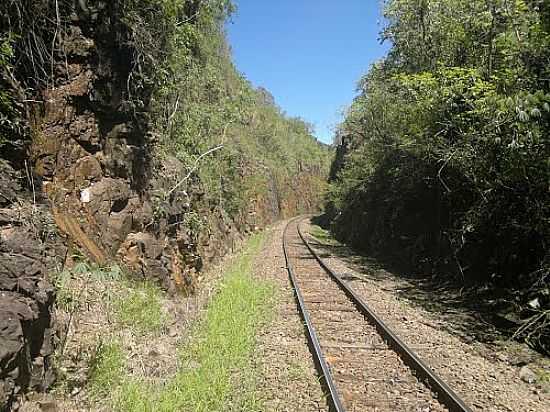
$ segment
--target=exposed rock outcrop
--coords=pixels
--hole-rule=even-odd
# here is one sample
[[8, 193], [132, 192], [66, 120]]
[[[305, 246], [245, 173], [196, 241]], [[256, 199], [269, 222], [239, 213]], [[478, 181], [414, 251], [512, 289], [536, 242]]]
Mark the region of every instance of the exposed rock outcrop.
[[[151, 202], [156, 182], [149, 179], [153, 165], [147, 124], [146, 111], [151, 90], [140, 88], [138, 96], [129, 96], [128, 78], [133, 65], [134, 54], [127, 40], [130, 36], [126, 27], [118, 21], [120, 10], [106, 2], [99, 2], [85, 13], [78, 9], [74, 10], [70, 27], [61, 35], [66, 57], [57, 68], [62, 75], [55, 88], [45, 89], [42, 93], [45, 104], [35, 107], [35, 123], [33, 128], [36, 134], [31, 150], [36, 172], [44, 182], [45, 190], [53, 206], [56, 223], [64, 233], [98, 263], [102, 264], [118, 257], [136, 274], [156, 279], [169, 290], [185, 287], [190, 281], [182, 281], [182, 273], [197, 269], [189, 259], [184, 259], [176, 240], [182, 221], [169, 228], [154, 212]], [[181, 214], [169, 201], [162, 218], [170, 220]], [[138, 100], [142, 106], [138, 111], [134, 104]]]
[[0, 411], [9, 406], [17, 394], [28, 389], [43, 390], [53, 382], [54, 376], [51, 363], [54, 346], [55, 325], [53, 311], [55, 295], [54, 288], [47, 278], [48, 269], [52, 269], [56, 262], [55, 256], [63, 253], [63, 248], [57, 240], [55, 229], [51, 216], [43, 206], [38, 206], [25, 199], [25, 195], [19, 181], [19, 174], [5, 161], [0, 158]]
[[[128, 24], [128, 1], [64, 1], [54, 2], [22, 0], [0, 5], [0, 24], [20, 30], [31, 26], [40, 54], [36, 69], [32, 60], [35, 45], [27, 48], [27, 38], [15, 43], [18, 63], [9, 71], [0, 66], [0, 93], [6, 82], [21, 109], [20, 118], [24, 118], [25, 129], [15, 157], [13, 148], [0, 139], [0, 410], [13, 401], [15, 394], [28, 389], [46, 389], [54, 378], [50, 366], [54, 333], [53, 307], [55, 299], [54, 289], [47, 279], [57, 260], [65, 260], [66, 245], [75, 245], [99, 265], [117, 261], [138, 277], [152, 279], [169, 291], [193, 292], [200, 272], [227, 253], [246, 234], [279, 218], [310, 209], [321, 200], [314, 200], [316, 190], [305, 177], [296, 176], [293, 181], [279, 182], [270, 175], [266, 192], [251, 199], [247, 209], [241, 206], [230, 216], [221, 201], [209, 200], [198, 177], [192, 173], [185, 178], [189, 168], [168, 154], [160, 155], [156, 149], [157, 139], [149, 118], [153, 85], [149, 71], [159, 69], [139, 61], [139, 51]], [[255, 161], [248, 164], [243, 159], [243, 170], [250, 166], [250, 175], [264, 175], [267, 168]], [[186, 16], [196, 16], [200, 2], [190, 2]], [[150, 3], [140, 18], [153, 18], [155, 5]], [[292, 197], [278, 192], [293, 185]], [[220, 172], [221, 192], [226, 189]], [[311, 170], [311, 176], [318, 176], [320, 171]], [[32, 16], [31, 9], [44, 16]], [[64, 246], [56, 232], [63, 235]]]

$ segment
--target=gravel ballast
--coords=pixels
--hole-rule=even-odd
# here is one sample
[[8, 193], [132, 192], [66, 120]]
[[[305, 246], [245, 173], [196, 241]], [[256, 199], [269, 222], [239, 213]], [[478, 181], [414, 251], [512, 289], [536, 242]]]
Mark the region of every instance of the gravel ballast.
[[266, 241], [263, 249], [256, 260], [255, 275], [264, 280], [272, 281], [276, 288], [276, 302], [272, 320], [259, 334], [255, 360], [259, 375], [257, 390], [262, 399], [266, 412], [301, 411], [305, 412], [328, 411], [328, 407], [308, 345], [304, 330], [304, 326], [296, 305], [293, 292], [289, 280], [282, 248], [282, 237], [286, 222], [282, 222], [274, 226]]
[[[521, 377], [522, 364], [512, 364], [509, 352], [495, 345], [490, 345], [475, 341], [466, 342], [458, 335], [452, 333], [452, 325], [447, 325], [449, 320], [430, 312], [403, 299], [399, 291], [412, 286], [407, 281], [386, 271], [375, 268], [361, 267], [353, 263], [353, 251], [345, 250], [346, 259], [331, 255], [328, 249], [321, 246], [316, 238], [308, 236], [314, 248], [335, 272], [343, 274], [348, 283], [400, 338], [409, 346], [476, 411], [499, 412], [503, 411], [524, 412], [543, 412], [550, 411], [550, 398], [546, 388]], [[312, 230], [309, 221], [303, 221], [302, 226], [304, 233]]]

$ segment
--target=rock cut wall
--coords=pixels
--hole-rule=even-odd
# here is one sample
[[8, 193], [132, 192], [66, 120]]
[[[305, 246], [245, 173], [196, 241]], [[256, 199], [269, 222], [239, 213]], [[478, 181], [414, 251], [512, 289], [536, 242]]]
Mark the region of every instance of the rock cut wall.
[[[190, 260], [184, 260], [174, 233], [168, 233], [167, 227], [156, 218], [151, 200], [151, 193], [158, 181], [150, 179], [153, 166], [152, 139], [148, 129], [147, 108], [152, 90], [143, 87], [136, 91], [129, 86], [131, 71], [134, 66], [135, 51], [130, 45], [130, 35], [126, 26], [121, 23], [121, 13], [116, 2], [97, 2], [95, 6], [88, 5], [86, 12], [76, 7], [70, 17], [70, 24], [61, 39], [63, 54], [56, 63], [57, 85], [42, 91], [43, 104], [34, 107], [33, 120], [34, 137], [31, 152], [35, 170], [52, 205], [53, 216], [58, 226], [71, 243], [85, 250], [89, 256], [101, 265], [118, 257], [135, 273], [159, 280], [169, 291], [191, 283], [185, 276]], [[185, 207], [170, 206], [169, 220], [184, 212]], [[197, 262], [192, 262], [193, 270], [197, 269]], [[186, 243], [184, 253], [191, 251]]]
[[[141, 0], [108, 1], [64, 0], [10, 0], [0, 4], [0, 42], [4, 41], [8, 26], [15, 32], [13, 67], [4, 67], [0, 58], [0, 93], [7, 89], [17, 102], [24, 124], [13, 144], [4, 144], [0, 127], [0, 411], [16, 404], [16, 395], [27, 390], [45, 390], [54, 380], [51, 359], [56, 341], [54, 312], [55, 288], [49, 280], [49, 274], [71, 264], [75, 248], [100, 265], [117, 262], [137, 277], [154, 280], [169, 292], [193, 293], [200, 272], [230, 251], [243, 236], [280, 218], [311, 209], [321, 203], [317, 188], [309, 178], [322, 182], [321, 170], [311, 170], [282, 183], [273, 175], [267, 176], [266, 191], [253, 198], [233, 216], [205, 193], [205, 187], [194, 173], [183, 179], [189, 169], [170, 154], [158, 155], [160, 144], [150, 118], [154, 82], [138, 80], [143, 71], [159, 69], [144, 64], [128, 24], [128, 6], [137, 7]], [[267, 169], [261, 162], [251, 161], [242, 169], [253, 174]], [[151, 18], [158, 3], [143, 1], [149, 9], [139, 8], [140, 17]], [[1, 115], [13, 116], [0, 105]], [[187, 15], [195, 15], [197, 10], [186, 10]], [[189, 2], [197, 8], [200, 2]]]
[[[64, 30], [55, 33], [59, 48], [53, 49], [52, 74], [55, 81], [37, 86], [32, 98], [23, 99], [29, 76], [24, 67], [1, 72], [1, 88], [27, 102], [24, 109], [26, 127], [6, 145], [0, 145], [0, 410], [17, 409], [16, 395], [29, 390], [46, 390], [54, 380], [52, 360], [56, 339], [54, 310], [55, 289], [48, 275], [69, 263], [73, 249], [78, 247], [99, 265], [118, 259], [137, 275], [155, 279], [169, 290], [193, 288], [193, 276], [203, 265], [198, 249], [196, 236], [181, 224], [174, 225], [190, 206], [184, 202], [168, 202], [168, 211], [163, 219], [156, 218], [150, 198], [155, 186], [163, 184], [162, 179], [150, 179], [153, 160], [147, 113], [151, 90], [142, 87], [133, 99], [141, 105], [131, 104], [129, 78], [135, 54], [130, 45], [128, 30], [121, 20], [120, 2], [99, 1], [83, 8], [80, 2], [60, 2]], [[8, 11], [2, 18], [3, 23], [13, 24], [20, 11], [17, 3], [9, 2], [1, 6]], [[28, 12], [40, 12], [47, 2], [27, 2]], [[52, 44], [52, 39], [44, 38], [44, 44]]]
[[20, 170], [16, 170], [5, 160], [0, 158], [0, 411], [11, 405], [16, 395], [27, 390], [44, 390], [54, 381], [52, 365], [55, 338], [55, 319], [53, 307], [55, 299], [55, 289], [48, 279], [48, 272], [57, 268], [59, 261], [57, 257], [64, 255], [65, 249], [58, 235], [47, 205], [34, 202], [30, 193], [24, 189], [26, 179]]

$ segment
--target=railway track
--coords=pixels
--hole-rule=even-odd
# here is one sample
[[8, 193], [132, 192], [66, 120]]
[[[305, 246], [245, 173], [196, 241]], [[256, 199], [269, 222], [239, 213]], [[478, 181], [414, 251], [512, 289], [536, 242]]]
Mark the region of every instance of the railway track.
[[413, 350], [403, 343], [347, 284], [340, 276], [329, 268], [308, 243], [300, 229], [300, 219], [294, 219], [288, 223], [283, 236], [283, 247], [290, 279], [294, 290], [300, 312], [305, 322], [309, 341], [327, 396], [331, 409], [338, 412], [347, 411], [383, 411], [426, 412], [433, 411], [470, 412], [469, 407], [432, 371], [418, 357]]

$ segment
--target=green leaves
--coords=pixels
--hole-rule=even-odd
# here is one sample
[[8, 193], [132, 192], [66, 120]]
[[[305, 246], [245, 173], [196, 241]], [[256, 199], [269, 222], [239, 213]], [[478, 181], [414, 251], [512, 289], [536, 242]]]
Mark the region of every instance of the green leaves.
[[12, 81], [13, 62], [14, 56], [13, 43], [16, 36], [8, 32], [5, 36], [0, 36], [0, 148], [8, 145], [23, 148], [27, 125], [22, 113], [22, 105], [14, 97], [15, 90]]
[[[176, 157], [187, 167], [192, 166], [195, 158], [210, 148], [222, 144], [225, 149], [203, 160], [196, 173], [205, 192], [204, 201], [211, 207], [220, 206], [233, 217], [247, 214], [252, 200], [267, 196], [268, 189], [277, 191], [282, 205], [286, 196], [297, 195], [287, 190], [294, 178], [304, 169], [317, 171], [312, 179], [320, 182], [328, 171], [330, 152], [316, 142], [312, 135], [311, 127], [301, 120], [286, 117], [276, 105], [270, 93], [261, 87], [257, 89], [235, 69], [225, 35], [224, 22], [234, 10], [233, 2], [226, 0], [199, 2], [180, 0], [165, 0], [163, 16], [158, 17], [167, 28], [168, 37], [163, 64], [155, 68], [156, 86], [152, 101], [154, 128], [162, 134], [160, 150], [165, 154]], [[159, 3], [155, 0], [131, 0], [135, 2]]]
[[0, 70], [8, 70], [11, 66], [12, 59], [14, 58], [14, 53], [12, 45], [13, 39], [11, 38], [11, 34], [7, 33], [9, 35], [0, 37]]
[[[411, 257], [417, 263], [436, 258], [459, 262], [461, 275], [478, 282], [504, 278], [500, 286], [529, 289], [535, 273], [547, 273], [550, 260], [546, 246], [550, 241], [547, 220], [550, 210], [548, 199], [548, 155], [550, 147], [550, 38], [548, 31], [548, 9], [542, 2], [494, 0], [457, 1], [453, 0], [387, 0], [385, 11], [387, 25], [381, 36], [393, 43], [387, 58], [373, 67], [359, 82], [359, 92], [339, 129], [341, 144], [332, 172], [333, 180], [330, 191], [330, 203], [344, 237], [361, 247], [404, 251], [415, 250], [422, 244], [424, 256], [416, 252]], [[417, 227], [418, 216], [423, 216], [423, 227]]]

